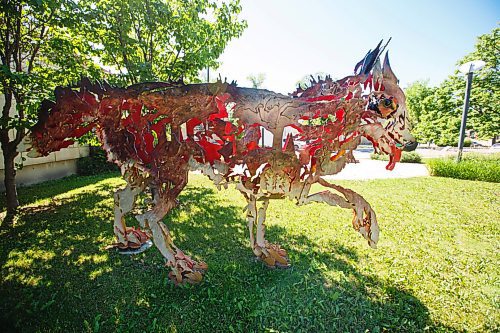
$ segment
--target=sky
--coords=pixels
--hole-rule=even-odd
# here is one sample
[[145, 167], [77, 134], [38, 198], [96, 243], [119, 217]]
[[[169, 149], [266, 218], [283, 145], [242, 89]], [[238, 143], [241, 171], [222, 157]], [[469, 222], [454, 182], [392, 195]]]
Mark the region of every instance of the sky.
[[354, 65], [363, 58], [367, 51], [374, 48], [381, 39], [392, 39], [388, 47], [392, 68], [404, 88], [416, 80], [429, 80], [430, 85], [437, 85], [454, 72], [458, 60], [473, 50], [477, 37], [490, 32], [500, 24], [500, 0], [454, 0], [385, 1], [345, 0], [241, 0], [242, 10], [241, 17], [247, 20], [248, 26], [240, 38], [231, 41], [219, 61], [223, 64], [215, 72], [211, 71], [210, 76], [221, 74], [222, 78], [227, 77], [228, 81], [237, 80], [239, 86], [252, 86], [247, 77], [251, 74], [265, 73], [263, 88], [286, 94], [295, 90], [296, 84], [304, 76], [320, 72], [329, 74], [334, 78], [341, 78], [353, 73]]

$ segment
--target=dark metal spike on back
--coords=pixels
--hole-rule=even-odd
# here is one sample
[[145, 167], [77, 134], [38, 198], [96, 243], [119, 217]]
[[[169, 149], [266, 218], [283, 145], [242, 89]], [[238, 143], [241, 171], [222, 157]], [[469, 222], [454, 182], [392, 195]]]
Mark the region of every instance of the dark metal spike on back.
[[361, 74], [357, 72], [358, 68], [362, 69], [362, 65], [364, 64], [366, 58], [367, 58], [371, 51], [371, 48], [367, 53], [363, 58], [363, 59], [356, 64], [354, 70], [354, 74], [356, 75]]
[[392, 37], [389, 37], [388, 41], [386, 42], [379, 52], [379, 53], [375, 61], [379, 60], [381, 55], [382, 55], [385, 50], [392, 39]]
[[362, 66], [361, 73], [363, 74], [367, 74], [372, 70], [373, 66], [380, 54], [380, 47], [383, 41], [384, 40], [381, 40], [373, 51], [369, 52], [369, 53], [366, 57]]
[[389, 37], [388, 41], [387, 41], [381, 50], [379, 55], [381, 55], [385, 50], [388, 45], [392, 39], [392, 37]]

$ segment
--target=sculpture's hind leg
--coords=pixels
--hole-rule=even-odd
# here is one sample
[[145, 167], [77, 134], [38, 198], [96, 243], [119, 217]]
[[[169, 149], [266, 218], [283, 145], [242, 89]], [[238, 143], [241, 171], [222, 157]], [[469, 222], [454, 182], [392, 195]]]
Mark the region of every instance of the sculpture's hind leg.
[[306, 204], [312, 202], [323, 202], [333, 206], [338, 206], [344, 208], [353, 209], [354, 215], [352, 222], [354, 229], [361, 233], [364, 238], [368, 240], [368, 244], [375, 249], [379, 236], [379, 229], [375, 213], [368, 202], [361, 196], [355, 192], [337, 185], [332, 184], [320, 178], [318, 182], [323, 186], [332, 188], [341, 193], [345, 198], [326, 190], [326, 191], [316, 193], [309, 195], [298, 204]]
[[114, 195], [114, 223], [113, 230], [116, 236], [117, 242], [112, 246], [121, 249], [128, 249], [126, 248], [137, 249], [143, 244], [148, 241], [149, 237], [144, 231], [126, 226], [125, 215], [134, 209], [137, 196], [144, 190], [147, 185], [147, 180], [139, 176], [137, 170], [130, 170], [125, 173], [125, 179], [128, 183], [124, 189], [117, 190]]
[[247, 215], [248, 225], [250, 236], [250, 245], [255, 255], [269, 267], [289, 267], [290, 265], [286, 251], [276, 244], [269, 243], [265, 238], [265, 223], [266, 213], [269, 203], [269, 198], [263, 198], [261, 207], [257, 209], [257, 199], [252, 195], [245, 195], [248, 203], [247, 210], [248, 211]]
[[153, 209], [136, 217], [143, 227], [151, 231], [154, 243], [166, 260], [166, 265], [172, 268], [169, 277], [176, 285], [181, 284], [186, 282], [191, 283], [196, 283], [202, 281], [202, 276], [207, 269], [207, 265], [203, 262], [197, 262], [193, 260], [174, 245], [168, 227], [160, 220], [177, 204], [175, 198], [171, 197], [165, 197], [160, 194], [155, 197], [155, 205]]

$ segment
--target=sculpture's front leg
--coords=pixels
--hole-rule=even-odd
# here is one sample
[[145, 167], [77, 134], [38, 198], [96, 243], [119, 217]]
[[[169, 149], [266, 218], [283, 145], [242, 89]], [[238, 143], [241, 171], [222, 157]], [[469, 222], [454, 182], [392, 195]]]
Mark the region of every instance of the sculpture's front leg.
[[338, 207], [353, 209], [354, 215], [352, 222], [354, 229], [361, 233], [371, 247], [375, 248], [379, 238], [379, 229], [375, 213], [368, 202], [360, 195], [350, 189], [346, 189], [340, 186], [329, 183], [323, 179], [319, 178], [318, 183], [326, 187], [332, 188], [341, 193], [344, 197], [344, 198], [329, 191], [325, 191], [309, 195], [300, 204], [306, 204], [312, 202], [323, 202], [333, 206], [340, 206]]
[[155, 206], [151, 210], [135, 217], [140, 222], [142, 226], [150, 231], [153, 237], [154, 243], [166, 260], [166, 266], [170, 267], [171, 271], [168, 277], [177, 285], [187, 283], [196, 283], [200, 282], [208, 267], [205, 262], [197, 262], [184, 253], [180, 249], [176, 247], [173, 241], [168, 227], [161, 221], [164, 216], [176, 206], [176, 199], [169, 197], [164, 198], [161, 195], [155, 199]]
[[260, 208], [257, 208], [257, 200], [255, 196], [243, 193], [247, 199], [248, 204], [247, 209], [247, 217], [250, 236], [250, 243], [252, 250], [258, 259], [262, 260], [268, 267], [272, 268], [276, 267], [285, 268], [290, 266], [289, 259], [285, 250], [281, 248], [278, 244], [269, 243], [265, 238], [265, 223], [266, 213], [269, 203], [269, 198], [262, 198], [262, 204]]
[[112, 246], [122, 250], [131, 249], [138, 249], [149, 240], [149, 236], [143, 231], [139, 229], [135, 229], [134, 227], [127, 227], [125, 221], [125, 215], [133, 210], [137, 196], [143, 189], [139, 187], [133, 187], [127, 183], [127, 186], [123, 189], [116, 191], [114, 195], [114, 231], [116, 238], [116, 242]]
[[114, 224], [113, 228], [116, 238], [116, 242], [109, 247], [115, 247], [121, 250], [130, 251], [139, 251], [147, 248], [146, 244], [150, 238], [143, 230], [126, 226], [125, 218], [126, 214], [130, 213], [134, 208], [137, 197], [146, 187], [148, 183], [148, 180], [141, 176], [139, 172], [135, 169], [125, 171], [124, 177], [127, 184], [125, 188], [118, 190], [114, 193]]

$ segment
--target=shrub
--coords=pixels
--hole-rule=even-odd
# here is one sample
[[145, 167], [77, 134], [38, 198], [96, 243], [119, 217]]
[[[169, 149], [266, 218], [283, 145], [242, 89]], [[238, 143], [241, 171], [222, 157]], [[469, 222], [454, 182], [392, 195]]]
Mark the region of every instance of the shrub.
[[421, 155], [416, 152], [412, 151], [413, 152], [403, 152], [401, 159], [401, 162], [404, 163], [420, 163], [422, 162], [422, 158]]
[[[454, 141], [446, 140], [442, 140], [436, 142], [438, 146], [442, 147], [449, 146], [454, 147], [458, 147], [458, 140], [452, 140]], [[472, 143], [472, 140], [469, 138], [465, 138], [464, 141], [464, 147], [471, 147]]]
[[500, 154], [483, 155], [471, 154], [465, 154], [462, 159], [462, 161], [458, 163], [455, 161], [455, 157], [432, 159], [427, 162], [431, 176], [445, 177], [468, 180], [475, 180], [499, 183], [500, 181]]
[[[416, 152], [412, 151], [413, 152], [407, 152], [403, 151], [400, 162], [403, 163], [421, 163], [422, 159], [421, 155]], [[376, 160], [388, 161], [390, 156], [386, 155], [381, 155], [372, 153], [371, 156], [370, 154], [371, 159]]]
[[116, 171], [120, 171], [117, 165], [108, 161], [105, 153], [102, 149], [95, 147], [90, 147], [90, 152], [89, 156], [78, 159], [77, 164], [77, 171], [79, 175], [95, 175], [100, 174], [105, 172]]

